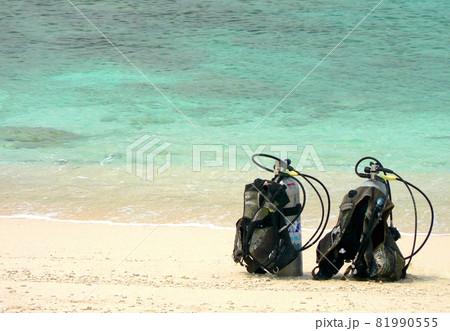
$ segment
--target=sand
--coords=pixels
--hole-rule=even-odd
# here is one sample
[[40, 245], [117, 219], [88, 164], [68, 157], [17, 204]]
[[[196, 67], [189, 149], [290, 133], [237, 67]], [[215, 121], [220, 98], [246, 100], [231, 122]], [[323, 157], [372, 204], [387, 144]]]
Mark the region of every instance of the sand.
[[[314, 249], [310, 249], [304, 253], [304, 276], [296, 278], [281, 278], [271, 275], [249, 275], [244, 268], [232, 262], [231, 254], [233, 246], [234, 233], [233, 229], [217, 229], [193, 227], [143, 226], [127, 226], [100, 224], [85, 224], [25, 219], [0, 219], [0, 312], [286, 312], [347, 312], [378, 312], [382, 313], [403, 312], [450, 312], [450, 266], [447, 251], [450, 241], [450, 236], [433, 236], [425, 247], [413, 261], [406, 279], [396, 283], [364, 282], [342, 280], [338, 277], [328, 281], [313, 281], [310, 272], [315, 265]], [[405, 254], [413, 237], [405, 237], [399, 240]]]

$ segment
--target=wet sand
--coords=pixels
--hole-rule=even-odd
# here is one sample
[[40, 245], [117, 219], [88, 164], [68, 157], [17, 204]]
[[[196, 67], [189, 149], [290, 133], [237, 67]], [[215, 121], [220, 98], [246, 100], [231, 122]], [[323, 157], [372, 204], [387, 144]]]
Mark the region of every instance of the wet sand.
[[[187, 168], [171, 168], [156, 178], [153, 182], [126, 172], [124, 167], [90, 165], [80, 166], [67, 164], [59, 166], [0, 166], [0, 215], [36, 215], [65, 220], [100, 220], [124, 223], [157, 223], [161, 221], [180, 224], [191, 223], [212, 224], [225, 227], [233, 227], [236, 220], [242, 216], [244, 186], [257, 178], [271, 179], [271, 174], [265, 171], [231, 171], [220, 168], [206, 168], [197, 173]], [[434, 233], [450, 233], [449, 210], [450, 184], [449, 177], [445, 174], [401, 174], [403, 177], [419, 187], [430, 197], [435, 210], [435, 218]], [[328, 189], [331, 197], [331, 213], [329, 228], [335, 225], [342, 198], [349, 190], [358, 187], [364, 180], [353, 174], [353, 168], [349, 167], [348, 171], [334, 172], [329, 171], [321, 172], [305, 168], [305, 173], [312, 175], [322, 181]], [[394, 181], [391, 185], [395, 207], [393, 212], [395, 224], [402, 233], [412, 233], [414, 228], [412, 204], [408, 193], [403, 184]], [[321, 213], [319, 201], [311, 188], [304, 182], [307, 193], [307, 203], [302, 215], [303, 228], [314, 229], [318, 226]], [[419, 208], [419, 233], [426, 233], [428, 229], [429, 213], [424, 200], [416, 193], [416, 201]]]

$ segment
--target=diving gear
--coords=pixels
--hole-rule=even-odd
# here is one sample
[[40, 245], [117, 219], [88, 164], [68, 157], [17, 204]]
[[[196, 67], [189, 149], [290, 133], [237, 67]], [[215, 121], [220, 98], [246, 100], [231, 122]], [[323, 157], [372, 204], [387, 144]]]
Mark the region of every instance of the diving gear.
[[[313, 271], [313, 278], [317, 280], [329, 279], [338, 272], [345, 262], [352, 262], [346, 273], [351, 272], [356, 279], [376, 279], [394, 281], [404, 278], [412, 257], [421, 249], [429, 237], [432, 229], [434, 217], [433, 210], [431, 203], [424, 193], [412, 184], [407, 182], [391, 170], [383, 167], [379, 161], [371, 157], [366, 157], [357, 162], [354, 172], [360, 177], [369, 179], [358, 188], [350, 191], [344, 198], [340, 206], [340, 211], [337, 224], [319, 243], [316, 251], [317, 255], [316, 260], [318, 265]], [[415, 220], [415, 234], [412, 252], [410, 256], [404, 257], [395, 242], [401, 237], [399, 231], [394, 227], [392, 219], [392, 210], [394, 206], [391, 201], [392, 200], [389, 180], [395, 180], [404, 182], [414, 202]], [[417, 234], [417, 212], [414, 198], [410, 186], [420, 192], [429, 204], [431, 215], [430, 226], [428, 234], [420, 247], [415, 251], [415, 246]], [[370, 167], [364, 167], [364, 173], [358, 173], [358, 167], [361, 162], [368, 159], [376, 162], [370, 162]], [[390, 226], [386, 221], [390, 217]]]
[[[245, 266], [249, 273], [261, 273], [268, 272], [284, 276], [299, 276], [303, 274], [301, 251], [309, 247], [315, 243], [326, 228], [330, 207], [329, 195], [324, 185], [312, 176], [301, 174], [292, 167], [289, 160], [281, 160], [268, 154], [256, 154], [251, 158], [257, 166], [274, 173], [274, 178], [270, 180], [257, 179], [251, 184], [245, 185], [244, 198], [244, 210], [243, 217], [237, 221], [233, 258], [235, 262]], [[304, 186], [295, 176], [299, 176], [303, 178], [312, 186], [319, 197], [322, 208], [322, 216], [320, 224], [315, 233], [306, 244], [302, 246], [300, 217], [306, 201], [306, 194]], [[265, 167], [255, 159], [260, 156], [275, 159], [275, 165], [273, 170]], [[325, 211], [324, 202], [317, 189], [311, 182], [312, 179], [318, 182], [326, 192], [327, 198], [327, 211]], [[299, 196], [302, 191], [302, 202]]]

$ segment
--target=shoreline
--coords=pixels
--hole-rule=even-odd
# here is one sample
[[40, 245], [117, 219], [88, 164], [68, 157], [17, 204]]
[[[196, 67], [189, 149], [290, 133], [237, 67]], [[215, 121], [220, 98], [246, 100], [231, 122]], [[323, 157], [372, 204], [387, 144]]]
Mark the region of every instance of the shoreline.
[[[129, 227], [163, 227], [184, 228], [182, 227], [191, 228], [203, 228], [215, 230], [224, 230], [235, 231], [235, 227], [221, 226], [205, 223], [163, 223], [165, 222], [157, 223], [148, 223], [142, 222], [138, 223], [103, 220], [85, 220], [63, 219], [58, 219], [40, 215], [28, 215], [21, 214], [17, 215], [0, 215], [0, 219], [10, 219], [15, 220], [19, 219], [61, 223], [88, 224], [94, 224], [110, 226]], [[430, 236], [450, 236], [450, 233], [435, 233], [431, 232]], [[334, 226], [334, 222], [331, 226], [331, 219], [329, 225], [323, 234], [326, 234]], [[303, 226], [301, 231], [312, 232], [316, 231], [316, 229], [304, 228]], [[414, 235], [414, 233], [401, 232], [401, 235], [409, 237]], [[428, 233], [417, 233], [417, 236], [426, 236]]]
[[[270, 173], [262, 171], [237, 172], [231, 173], [224, 169], [206, 169], [201, 173], [184, 173], [177, 169], [170, 169], [152, 182], [128, 173], [122, 168], [100, 166], [73, 168], [69, 166], [56, 166], [44, 169], [37, 167], [0, 167], [0, 195], [4, 201], [0, 208], [0, 215], [39, 215], [56, 219], [83, 220], [109, 220], [115, 222], [148, 223], [159, 223], [162, 219], [169, 223], [191, 223], [212, 224], [216, 226], [233, 227], [235, 223], [242, 215], [244, 186], [256, 178], [270, 178]], [[429, 196], [435, 210], [435, 224], [433, 229], [435, 233], [450, 233], [449, 210], [450, 183], [447, 176], [441, 174], [435, 177], [417, 175], [412, 178], [405, 177], [419, 187]], [[306, 171], [325, 183], [331, 197], [330, 227], [336, 222], [342, 197], [351, 189], [360, 185], [363, 181], [351, 172], [319, 173]], [[412, 204], [408, 193], [402, 184], [392, 185], [394, 205], [394, 223], [402, 232], [413, 233], [414, 228]], [[321, 214], [320, 204], [314, 191], [307, 186], [307, 203], [302, 214], [302, 223], [305, 228], [315, 228]], [[429, 216], [425, 202], [420, 196], [416, 195], [416, 200], [419, 211], [419, 233], [427, 233]]]
[[[84, 224], [25, 219], [1, 219], [0, 227], [0, 312], [304, 312], [308, 313], [321, 312], [448, 312], [450, 308], [450, 265], [447, 259], [441, 260], [442, 253], [450, 243], [450, 238], [446, 236], [432, 236], [424, 248], [413, 260], [406, 279], [393, 283], [342, 281], [339, 275], [328, 281], [312, 281], [310, 272], [315, 265], [314, 248], [303, 252], [304, 276], [295, 278], [282, 278], [271, 275], [249, 275], [244, 268], [232, 262], [231, 255], [233, 247], [234, 231], [227, 229], [214, 230], [201, 227], [160, 227], [153, 229], [129, 226], [125, 227], [102, 224]], [[407, 246], [412, 242], [412, 237], [406, 237], [398, 242], [402, 252], [407, 255]]]

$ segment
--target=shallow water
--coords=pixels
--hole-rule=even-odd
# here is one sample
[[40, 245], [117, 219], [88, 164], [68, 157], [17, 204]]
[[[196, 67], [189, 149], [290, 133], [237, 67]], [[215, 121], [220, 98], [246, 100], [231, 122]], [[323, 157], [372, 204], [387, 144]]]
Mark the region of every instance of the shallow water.
[[[152, 182], [126, 172], [123, 168], [108, 166], [89, 166], [73, 167], [65, 165], [46, 167], [0, 167], [0, 174], [2, 181], [0, 196], [3, 202], [0, 208], [0, 215], [15, 215], [20, 218], [26, 215], [52, 220], [107, 221], [115, 223], [140, 224], [195, 224], [232, 228], [243, 213], [243, 195], [244, 185], [251, 182], [256, 178], [271, 178], [269, 173], [252, 169], [247, 172], [232, 172], [222, 169], [203, 169], [199, 172], [193, 172], [188, 168], [172, 168], [162, 174]], [[419, 186], [429, 197], [433, 204], [435, 215], [434, 233], [449, 233], [448, 213], [449, 197], [448, 180], [443, 177], [428, 177], [404, 174], [404, 178]], [[320, 172], [311, 170], [307, 172], [321, 180], [328, 189], [332, 201], [329, 228], [335, 225], [342, 197], [350, 190], [359, 186], [363, 181], [351, 172]], [[391, 185], [395, 207], [393, 212], [395, 225], [405, 234], [414, 232], [414, 218], [413, 207], [408, 192], [401, 183], [393, 182]], [[319, 224], [321, 214], [320, 203], [313, 189], [302, 180], [306, 189], [307, 197], [305, 209], [302, 214], [302, 224], [304, 230], [314, 230]], [[415, 193], [418, 210], [418, 233], [427, 233], [429, 226], [430, 214], [427, 204], [420, 195]], [[325, 193], [317, 186], [324, 200]]]
[[[4, 214], [26, 212], [55, 213], [71, 218], [83, 217], [119, 220], [125, 218], [145, 219], [149, 215], [164, 215], [178, 196], [188, 192], [176, 176], [168, 186], [166, 176], [152, 182], [131, 179], [133, 175], [125, 175], [127, 147], [146, 133], [170, 145], [157, 161], [162, 165], [168, 152], [174, 174], [185, 172], [187, 182], [208, 184], [209, 178], [191, 172], [195, 163], [194, 146], [199, 146], [201, 167], [221, 171], [246, 168], [250, 152], [257, 150], [277, 154], [283, 147], [295, 164], [305, 165], [305, 160], [314, 161], [316, 156], [326, 172], [349, 174], [356, 161], [366, 155], [373, 155], [394, 170], [420, 178], [438, 200], [441, 231], [447, 231], [448, 153], [450, 146], [449, 123], [448, 21], [444, 15], [449, 9], [448, 1], [384, 1], [330, 54], [333, 49], [380, 1], [333, 1], [257, 1], [203, 1], [199, 3], [184, 0], [168, 1], [71, 1], [126, 57], [132, 65], [67, 1], [2, 1], [0, 26], [0, 162], [7, 171], [1, 179]], [[237, 188], [230, 191], [228, 186], [206, 193], [207, 199], [198, 198], [188, 209], [191, 216], [198, 212], [210, 222], [223, 222], [207, 218], [211, 214], [235, 219], [241, 203], [241, 188], [248, 179], [232, 174], [225, 179], [235, 181]], [[59, 176], [57, 184], [36, 174], [65, 166], [71, 169], [83, 169], [78, 176], [86, 177], [83, 170], [105, 180], [104, 184], [88, 180], [81, 193], [76, 190], [71, 175]], [[132, 195], [141, 203], [140, 207], [123, 195], [113, 195], [121, 181], [144, 196]], [[22, 194], [10, 201], [10, 188], [18, 185], [18, 177], [32, 169]], [[208, 212], [211, 201], [229, 201], [222, 213]], [[51, 203], [40, 199], [43, 190], [55, 192]], [[72, 193], [91, 197], [89, 204], [73, 198]], [[138, 187], [154, 186], [151, 199]], [[176, 212], [178, 222], [187, 221], [182, 212]], [[304, 170], [315, 171], [319, 164], [313, 163]], [[332, 182], [339, 190], [341, 182]], [[340, 202], [340, 193], [333, 198]]]

